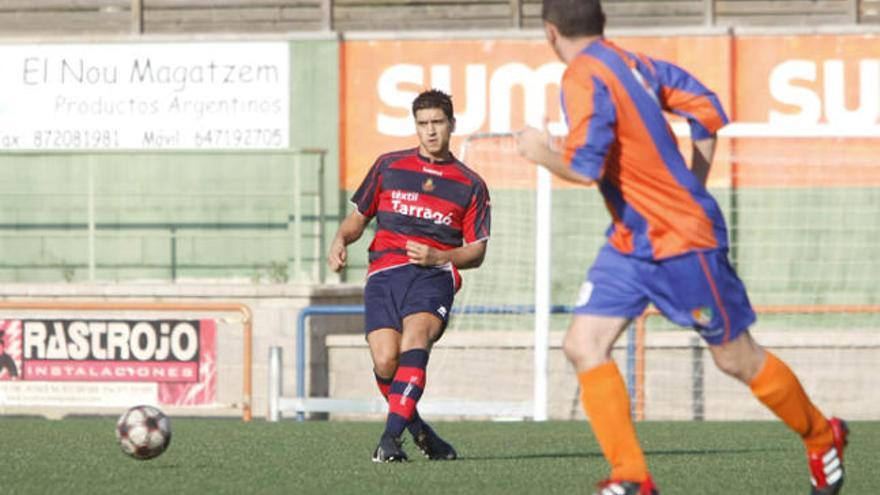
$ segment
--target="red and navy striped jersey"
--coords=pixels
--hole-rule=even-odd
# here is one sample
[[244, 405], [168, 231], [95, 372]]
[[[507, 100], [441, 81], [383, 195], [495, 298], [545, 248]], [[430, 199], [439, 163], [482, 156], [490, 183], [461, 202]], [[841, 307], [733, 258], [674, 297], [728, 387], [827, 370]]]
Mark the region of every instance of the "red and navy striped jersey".
[[485, 183], [479, 175], [455, 158], [444, 162], [430, 161], [418, 153], [418, 148], [384, 154], [378, 158], [353, 196], [352, 201], [360, 213], [369, 218], [376, 217], [378, 229], [370, 246], [368, 276], [377, 271], [410, 263], [406, 253], [406, 241], [411, 240], [442, 250], [450, 250], [470, 243], [487, 240], [490, 233], [490, 197]]
[[601, 39], [588, 45], [568, 66], [562, 81], [562, 103], [569, 126], [564, 153], [565, 161], [575, 171], [596, 181], [613, 220], [607, 232], [610, 245], [623, 254], [648, 259], [662, 259], [697, 250], [727, 248], [727, 231], [719, 205], [689, 169], [663, 112], [670, 112], [688, 119], [693, 139], [708, 138], [726, 124], [728, 120], [716, 95], [683, 69], [670, 63], [623, 50], [607, 40]]

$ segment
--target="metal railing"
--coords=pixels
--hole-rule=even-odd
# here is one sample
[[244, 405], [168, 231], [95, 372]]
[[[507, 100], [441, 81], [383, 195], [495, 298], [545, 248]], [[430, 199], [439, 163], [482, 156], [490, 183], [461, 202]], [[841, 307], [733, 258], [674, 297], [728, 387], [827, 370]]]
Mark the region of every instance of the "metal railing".
[[[64, 191], [24, 191], [11, 189], [2, 193], [8, 201], [45, 196], [55, 202], [55, 210], [62, 208], [57, 220], [51, 220], [53, 214], [33, 208], [24, 217], [31, 215], [48, 218], [45, 222], [22, 220], [0, 221], [0, 239], [31, 240], [35, 243], [57, 246], [49, 251], [61, 252], [60, 259], [43, 259], [20, 265], [6, 260], [1, 268], [29, 270], [59, 268], [61, 278], [72, 282], [75, 270], [86, 270], [85, 279], [91, 282], [99, 280], [98, 269], [105, 268], [121, 270], [143, 268], [175, 282], [184, 268], [201, 269], [200, 265], [181, 261], [182, 241], [222, 241], [226, 239], [265, 239], [285, 244], [286, 258], [260, 260], [259, 264], [216, 261], [209, 267], [239, 272], [234, 276], [253, 276], [254, 271], [265, 270], [272, 281], [325, 281], [327, 271], [322, 261], [326, 240], [327, 209], [324, 190], [326, 149], [302, 149], [264, 151], [254, 150], [204, 152], [205, 160], [219, 154], [248, 157], [250, 161], [259, 161], [263, 154], [291, 156], [288, 174], [292, 182], [272, 192], [241, 190], [237, 183], [224, 184], [223, 190], [197, 191], [197, 185], [183, 185], [186, 196], [209, 210], [210, 204], [220, 202], [234, 213], [235, 206], [246, 201], [275, 202], [274, 220], [263, 215], [259, 220], [230, 221], [191, 220], [180, 202], [181, 191], [158, 190], [137, 192], [146, 200], [165, 205], [163, 201], [178, 201], [178, 210], [165, 214], [166, 221], [137, 221], [146, 214], [155, 217], [155, 207], [145, 207], [126, 218], [127, 212], [113, 210], [113, 204], [99, 209], [98, 203], [130, 200], [131, 192], [124, 190], [98, 192], [96, 182], [100, 177], [97, 161], [115, 160], [114, 155], [119, 155], [119, 161], [140, 156], [160, 157], [156, 162], [180, 156], [199, 157], [200, 152], [158, 151], [22, 152], [4, 153], [2, 157], [71, 158], [72, 166], [82, 166], [85, 175], [81, 191], [73, 184], [62, 184]], [[101, 241], [128, 239], [135, 235], [154, 247], [167, 241], [167, 253], [161, 263], [154, 260], [139, 266], [117, 266], [100, 258]], [[111, 167], [107, 167], [107, 174], [114, 173]]]

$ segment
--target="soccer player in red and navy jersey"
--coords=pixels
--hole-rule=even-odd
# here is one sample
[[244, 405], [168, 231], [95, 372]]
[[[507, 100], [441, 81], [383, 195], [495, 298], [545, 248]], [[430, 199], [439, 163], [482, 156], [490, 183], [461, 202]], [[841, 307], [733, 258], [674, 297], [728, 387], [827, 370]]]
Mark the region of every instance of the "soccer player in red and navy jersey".
[[[577, 371], [581, 386], [583, 407], [611, 469], [611, 478], [600, 485], [599, 494], [646, 495], [657, 493], [633, 427], [626, 386], [609, 352], [627, 325], [651, 302], [673, 322], [695, 328], [707, 343], [717, 367], [751, 387], [752, 393], [803, 439], [808, 456], [814, 494], [835, 494], [843, 483], [843, 451], [847, 434], [846, 424], [837, 418], [828, 419], [814, 406], [790, 368], [753, 339], [748, 328], [756, 319], [744, 286], [727, 260], [727, 232], [720, 208], [705, 186], [719, 129], [728, 122], [716, 95], [683, 69], [671, 63], [624, 50], [603, 37], [605, 19], [599, 0], [543, 0], [542, 15], [547, 39], [560, 58], [568, 64], [562, 80], [562, 100], [569, 131], [562, 151], [551, 148], [547, 134], [528, 128], [517, 136], [521, 154], [568, 181], [597, 185], [612, 217], [607, 244], [600, 250], [582, 287], [562, 349]], [[694, 152], [690, 168], [681, 154], [663, 112], [679, 114], [690, 122]]]
[[452, 460], [458, 456], [454, 448], [437, 435], [419, 415], [416, 406], [426, 384], [425, 371], [431, 347], [441, 336], [450, 316], [454, 295], [462, 282], [457, 270], [479, 267], [484, 258], [490, 230], [490, 202], [488, 190], [480, 176], [456, 159], [449, 150], [450, 136], [456, 126], [451, 98], [441, 91], [429, 90], [418, 95], [411, 105], [420, 146], [416, 148], [388, 153], [379, 157], [352, 198], [356, 209], [343, 221], [331, 246], [328, 263], [337, 272], [345, 266], [347, 258], [346, 246], [360, 238], [370, 220], [376, 218], [378, 228], [369, 249], [369, 264], [365, 294], [365, 327], [378, 387], [389, 404], [386, 427], [373, 454], [373, 462], [404, 461], [407, 457], [401, 446], [400, 436], [407, 428], [424, 456], [434, 460]]

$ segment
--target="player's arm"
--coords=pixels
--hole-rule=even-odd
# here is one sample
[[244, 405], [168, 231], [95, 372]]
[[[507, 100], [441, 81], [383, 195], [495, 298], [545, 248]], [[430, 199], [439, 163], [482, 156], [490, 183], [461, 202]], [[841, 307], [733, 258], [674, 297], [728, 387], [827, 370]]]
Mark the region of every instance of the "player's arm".
[[459, 269], [477, 268], [481, 265], [485, 256], [487, 244], [486, 239], [449, 250], [440, 250], [415, 241], [407, 241], [407, 253], [411, 263], [423, 266], [440, 266], [449, 263]]
[[338, 272], [345, 267], [347, 260], [347, 246], [356, 241], [361, 237], [370, 219], [356, 210], [347, 216], [341, 224], [331, 244], [328, 259], [328, 263], [330, 267], [334, 272]]
[[717, 137], [713, 134], [711, 137], [693, 141], [693, 145], [691, 165], [691, 171], [701, 183], [705, 186], [707, 181], [714, 155], [717, 141]]
[[360, 238], [366, 227], [377, 211], [379, 203], [379, 195], [381, 190], [383, 162], [381, 157], [373, 165], [353, 196], [352, 201], [356, 209], [343, 220], [331, 244], [328, 256], [328, 264], [334, 272], [338, 272], [347, 265], [347, 246]]
[[695, 140], [705, 139], [710, 137], [727, 124], [729, 120], [717, 95], [701, 83], [698, 79], [682, 68], [674, 64], [662, 60], [648, 59], [655, 69], [659, 85], [659, 97], [661, 106], [665, 110], [687, 119], [691, 129], [691, 137]]
[[646, 59], [656, 72], [660, 87], [659, 99], [663, 108], [686, 119], [690, 125], [693, 150], [691, 164], [691, 171], [704, 186], [708, 177], [715, 151], [718, 130], [728, 123], [728, 119], [716, 94], [704, 86], [698, 79], [682, 68], [672, 63], [654, 59]]
[[531, 127], [527, 127], [517, 135], [518, 148], [521, 155], [534, 163], [542, 165], [555, 175], [566, 181], [587, 185], [591, 185], [594, 181], [572, 170], [569, 166], [561, 152], [551, 148], [549, 135], [547, 131], [543, 132]]
[[674, 64], [660, 60], [647, 59], [656, 72], [660, 87], [659, 97], [663, 109], [687, 119], [690, 126], [693, 149], [691, 170], [700, 181], [705, 184], [714, 155], [718, 131], [729, 121], [716, 94], [702, 84], [699, 80], [684, 69]]
[[491, 203], [489, 191], [484, 181], [480, 179], [475, 182], [470, 201], [463, 215], [461, 223], [463, 245], [452, 249], [442, 250], [414, 241], [407, 241], [406, 250], [411, 263], [423, 266], [438, 266], [450, 263], [457, 269], [464, 269], [480, 267], [484, 259], [491, 228]]
[[615, 140], [616, 113], [608, 89], [602, 81], [592, 75], [586, 62], [573, 61], [562, 78], [562, 90], [564, 109], [569, 130], [562, 149], [557, 151], [550, 146], [549, 136], [529, 127], [518, 135], [518, 146], [521, 154], [529, 160], [544, 166], [555, 175], [565, 180], [590, 186], [604, 174], [604, 165]]

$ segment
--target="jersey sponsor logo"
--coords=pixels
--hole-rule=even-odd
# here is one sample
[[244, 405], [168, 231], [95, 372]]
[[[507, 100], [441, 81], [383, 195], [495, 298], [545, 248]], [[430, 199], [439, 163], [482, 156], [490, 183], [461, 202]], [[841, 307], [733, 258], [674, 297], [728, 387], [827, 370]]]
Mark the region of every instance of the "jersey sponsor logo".
[[575, 306], [582, 306], [588, 303], [590, 298], [594, 287], [592, 283], [586, 280], [580, 287]]
[[[429, 220], [438, 225], [443, 225], [450, 226], [453, 220], [453, 216], [452, 212], [446, 212], [438, 211], [428, 207], [411, 203], [419, 200], [419, 193], [415, 192], [394, 190], [391, 194], [391, 204], [393, 212], [403, 215]], [[431, 182], [431, 190], [435, 187]], [[423, 184], [423, 189], [425, 188], [425, 184]], [[429, 178], [426, 183], [430, 182]]]
[[422, 167], [422, 172], [428, 173], [436, 176], [441, 177], [443, 176], [443, 172], [439, 170], [433, 169], [426, 167]]
[[419, 193], [417, 192], [397, 190], [393, 190], [391, 193], [392, 200], [396, 200], [417, 201], [419, 200]]
[[435, 188], [435, 186], [431, 178], [427, 178], [423, 183], [421, 187], [423, 191], [428, 192], [432, 192]]

